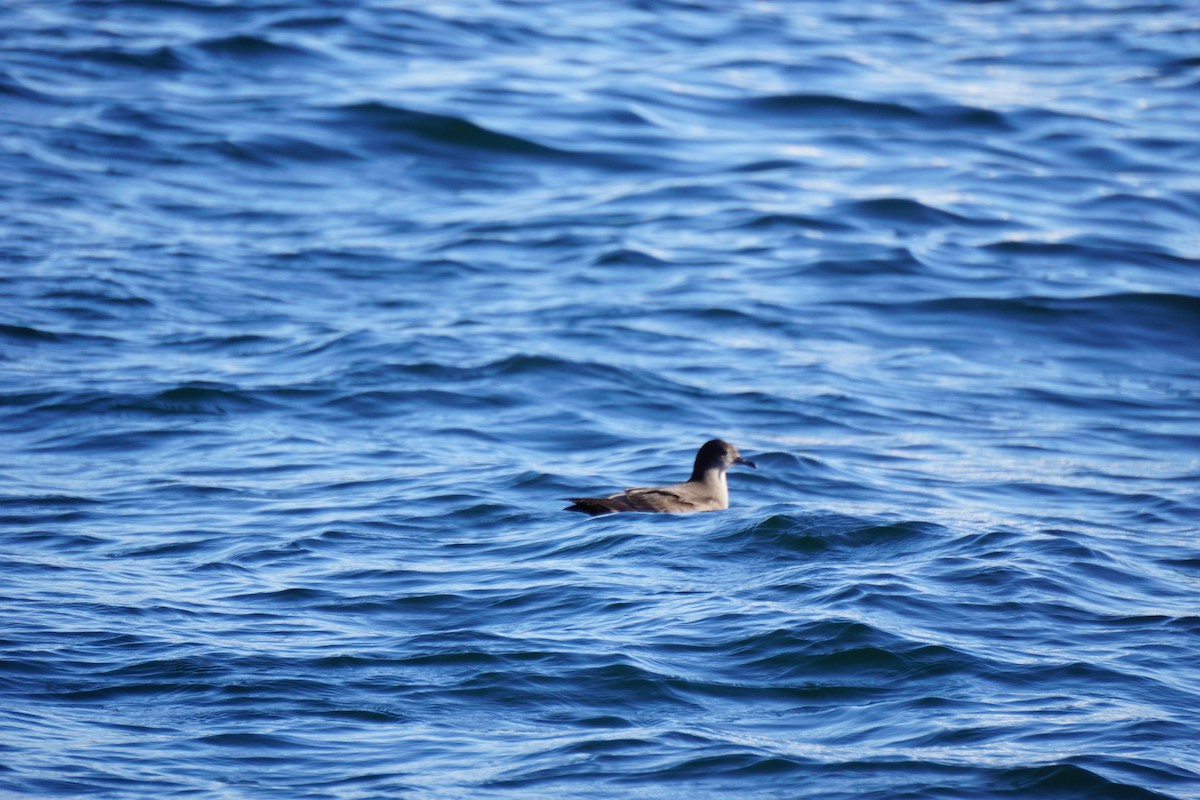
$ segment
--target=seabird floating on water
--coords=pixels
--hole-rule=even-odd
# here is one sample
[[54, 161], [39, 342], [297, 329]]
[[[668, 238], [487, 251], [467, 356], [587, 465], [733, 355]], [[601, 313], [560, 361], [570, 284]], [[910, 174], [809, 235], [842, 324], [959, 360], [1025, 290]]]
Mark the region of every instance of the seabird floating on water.
[[743, 458], [734, 446], [722, 440], [712, 440], [705, 443], [697, 453], [691, 477], [686, 482], [662, 487], [631, 488], [611, 496], [598, 498], [571, 498], [573, 505], [565, 509], [595, 515], [618, 512], [684, 513], [723, 510], [730, 506], [726, 472], [731, 465], [738, 464], [756, 468], [754, 463]]

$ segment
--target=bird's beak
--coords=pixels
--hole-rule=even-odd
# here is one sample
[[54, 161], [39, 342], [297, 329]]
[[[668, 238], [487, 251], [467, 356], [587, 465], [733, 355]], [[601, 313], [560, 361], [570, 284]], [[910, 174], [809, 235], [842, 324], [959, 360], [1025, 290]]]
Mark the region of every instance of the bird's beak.
[[757, 468], [755, 462], [747, 460], [739, 456], [739, 457], [734, 460], [734, 464], [739, 464], [755, 469]]

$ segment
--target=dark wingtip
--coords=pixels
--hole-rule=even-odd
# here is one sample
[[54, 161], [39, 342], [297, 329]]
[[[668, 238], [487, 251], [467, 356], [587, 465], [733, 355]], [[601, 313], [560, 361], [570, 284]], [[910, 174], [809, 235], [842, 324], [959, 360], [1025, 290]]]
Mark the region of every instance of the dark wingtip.
[[568, 498], [573, 504], [562, 510], [583, 513], [593, 516], [611, 513], [615, 513], [616, 509], [605, 506], [600, 498]]

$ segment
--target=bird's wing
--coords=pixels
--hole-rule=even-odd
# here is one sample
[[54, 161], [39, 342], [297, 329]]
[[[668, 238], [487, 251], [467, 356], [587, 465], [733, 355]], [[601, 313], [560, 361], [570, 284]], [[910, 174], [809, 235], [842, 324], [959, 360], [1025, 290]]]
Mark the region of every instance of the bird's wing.
[[643, 488], [632, 488], [615, 497], [621, 498], [636, 511], [665, 513], [687, 511], [700, 510], [699, 506], [691, 499], [674, 487], [647, 487]]
[[713, 510], [713, 506], [697, 500], [692, 493], [684, 491], [689, 484], [680, 484], [675, 486], [630, 488], [620, 493], [603, 498], [571, 498], [573, 505], [565, 510], [577, 511], [593, 515], [620, 512], [678, 513]]

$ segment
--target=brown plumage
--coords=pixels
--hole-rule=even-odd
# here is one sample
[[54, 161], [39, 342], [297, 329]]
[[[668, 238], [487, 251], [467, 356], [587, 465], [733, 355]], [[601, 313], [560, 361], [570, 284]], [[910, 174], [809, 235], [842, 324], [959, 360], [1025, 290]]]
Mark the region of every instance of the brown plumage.
[[755, 464], [742, 458], [734, 446], [722, 440], [711, 440], [703, 445], [697, 453], [691, 477], [686, 482], [662, 487], [632, 488], [607, 497], [571, 498], [573, 505], [565, 509], [595, 515], [620, 512], [682, 513], [724, 510], [730, 506], [726, 474], [727, 469], [734, 464], [742, 464], [755, 469]]

